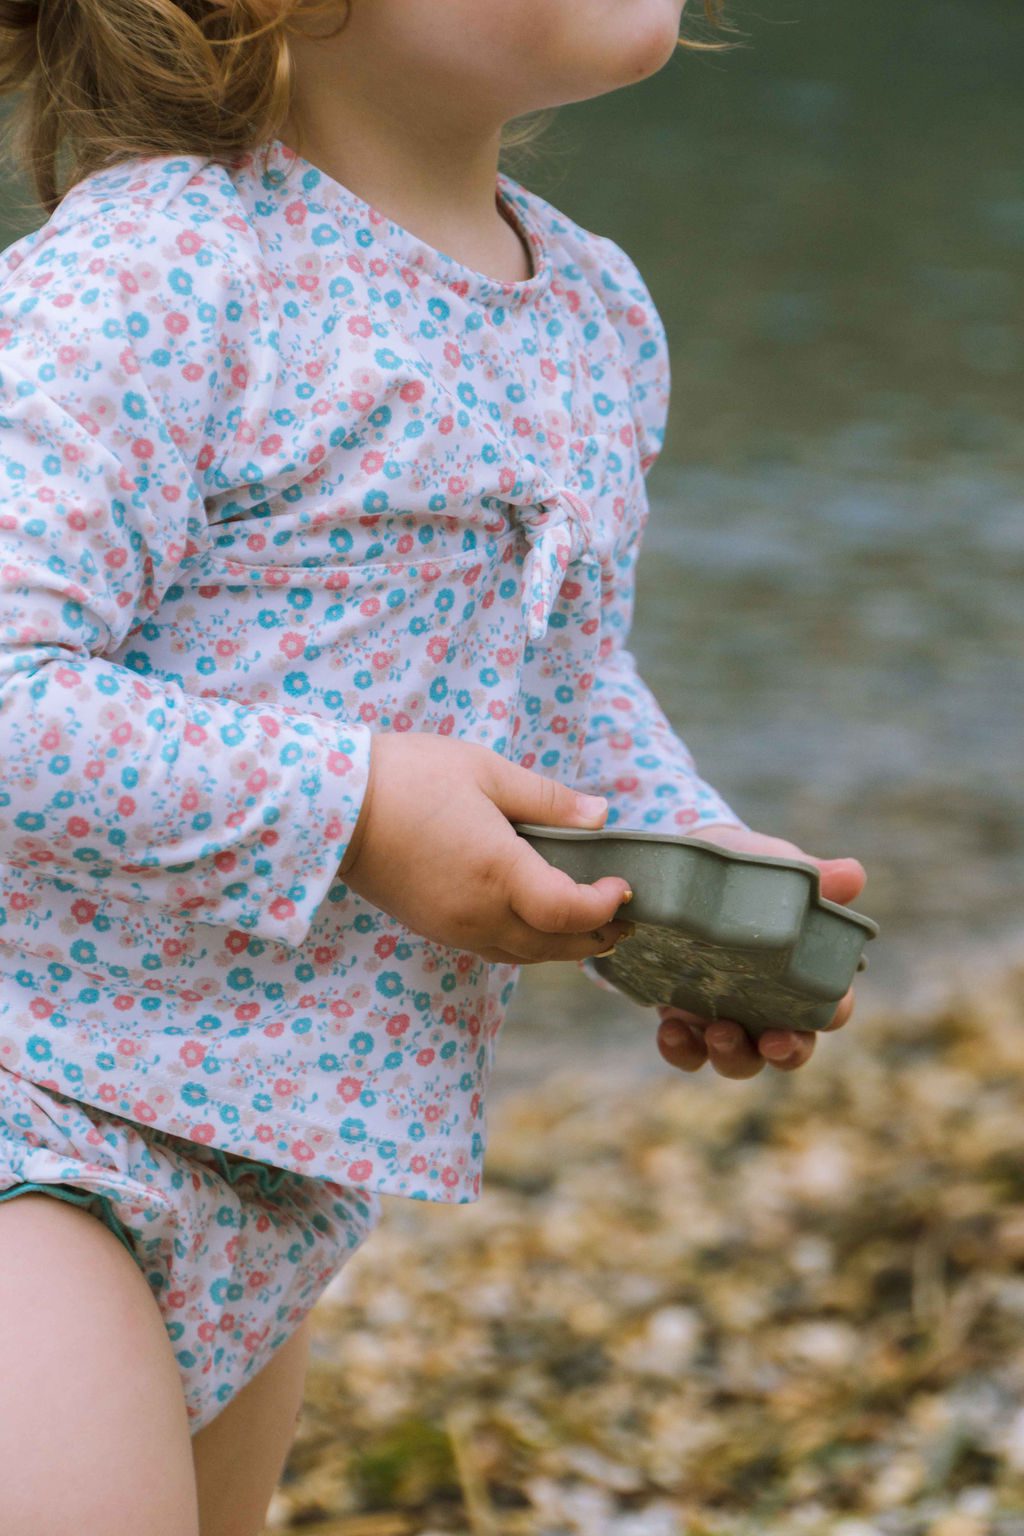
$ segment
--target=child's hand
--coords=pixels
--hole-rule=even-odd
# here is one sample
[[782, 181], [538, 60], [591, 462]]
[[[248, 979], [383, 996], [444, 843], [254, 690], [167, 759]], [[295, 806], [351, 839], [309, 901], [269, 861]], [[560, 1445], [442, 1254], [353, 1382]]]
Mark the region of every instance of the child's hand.
[[[658, 1049], [666, 1061], [682, 1070], [694, 1073], [709, 1059], [714, 1070], [726, 1078], [745, 1079], [762, 1072], [766, 1062], [783, 1071], [791, 1071], [805, 1064], [813, 1053], [817, 1032], [787, 1030], [785, 1019], [778, 1020], [778, 1028], [763, 1032], [755, 1042], [739, 1023], [721, 1019], [712, 1021], [673, 1007], [662, 1006], [657, 1009], [661, 1020], [657, 1036]], [[844, 905], [857, 897], [867, 880], [863, 866], [854, 858], [817, 859], [786, 840], [717, 823], [693, 835], [737, 851], [797, 859], [816, 865], [820, 871], [821, 896]], [[837, 1029], [847, 1022], [855, 1006], [852, 986], [839, 1003], [829, 1030]]]
[[427, 939], [504, 963], [578, 960], [601, 953], [635, 926], [627, 921], [611, 921], [629, 887], [621, 877], [607, 876], [585, 886], [555, 868], [513, 831], [512, 821], [597, 829], [604, 823], [607, 807], [553, 780], [512, 763], [485, 746], [432, 732], [375, 732], [372, 743], [370, 777], [359, 819], [338, 873], [353, 890]]

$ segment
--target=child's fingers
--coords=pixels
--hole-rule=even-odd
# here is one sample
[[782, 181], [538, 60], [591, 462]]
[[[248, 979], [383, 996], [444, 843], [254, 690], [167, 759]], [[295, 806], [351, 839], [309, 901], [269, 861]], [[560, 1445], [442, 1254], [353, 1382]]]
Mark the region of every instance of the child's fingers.
[[855, 858], [838, 858], [834, 859], [815, 860], [819, 867], [819, 882], [822, 896], [826, 899], [841, 904], [847, 904], [859, 896], [866, 882], [866, 872], [862, 864]]
[[[688, 1071], [695, 1071], [706, 1058], [720, 1075], [733, 1079], [748, 1079], [762, 1071], [766, 1063], [740, 1024], [734, 1021], [720, 1019], [712, 1021], [682, 1009], [665, 1008], [657, 1039], [660, 1053], [674, 1065]], [[674, 1038], [674, 1026], [685, 1032]]]
[[707, 1060], [707, 1050], [702, 1032], [677, 1013], [663, 1017], [656, 1036], [656, 1042], [660, 1054], [673, 1067], [691, 1073], [700, 1069]]
[[815, 1049], [816, 1037], [813, 1032], [778, 1029], [764, 1031], [757, 1043], [758, 1051], [772, 1066], [781, 1071], [792, 1071], [806, 1064]]
[[583, 933], [555, 934], [537, 930], [512, 915], [503, 927], [500, 937], [502, 948], [516, 958], [517, 963], [536, 963], [548, 961], [576, 961], [600, 955], [636, 926], [624, 920], [604, 924]]
[[742, 1080], [753, 1077], [763, 1070], [765, 1063], [756, 1046], [739, 1023], [729, 1020], [718, 1019], [709, 1024], [704, 1032], [710, 1062], [715, 1071], [727, 1078]]
[[[680, 1009], [662, 1007], [657, 1042], [660, 1053], [673, 1065], [687, 1071], [696, 1071], [706, 1058], [718, 1074], [728, 1078], [742, 1080], [758, 1074], [766, 1063], [783, 1072], [796, 1071], [809, 1061], [815, 1049], [818, 1031], [800, 1031], [781, 1028], [767, 1030], [754, 1041], [736, 1021], [723, 1020], [709, 1021]], [[854, 991], [851, 987], [838, 1006], [828, 1030], [834, 1031], [847, 1022], [854, 1008]]]
[[521, 837], [509, 874], [508, 903], [514, 915], [530, 928], [545, 934], [582, 934], [606, 925], [620, 906], [628, 886], [625, 880], [605, 876], [593, 884], [579, 884], [566, 873], [550, 864]]
[[838, 1005], [832, 1020], [825, 1030], [829, 1032], [839, 1029], [848, 1021], [853, 1012], [855, 1004], [855, 992], [852, 985]]

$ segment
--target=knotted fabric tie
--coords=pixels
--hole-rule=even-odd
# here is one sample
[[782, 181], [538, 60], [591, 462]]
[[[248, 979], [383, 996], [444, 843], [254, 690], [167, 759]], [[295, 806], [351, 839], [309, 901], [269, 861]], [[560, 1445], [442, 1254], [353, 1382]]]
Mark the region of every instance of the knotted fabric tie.
[[518, 514], [531, 545], [524, 572], [524, 586], [527, 602], [528, 635], [531, 640], [542, 640], [546, 632], [554, 605], [569, 565], [591, 548], [594, 535], [594, 520], [591, 510], [578, 496], [564, 488], [559, 489], [531, 506], [519, 506]]

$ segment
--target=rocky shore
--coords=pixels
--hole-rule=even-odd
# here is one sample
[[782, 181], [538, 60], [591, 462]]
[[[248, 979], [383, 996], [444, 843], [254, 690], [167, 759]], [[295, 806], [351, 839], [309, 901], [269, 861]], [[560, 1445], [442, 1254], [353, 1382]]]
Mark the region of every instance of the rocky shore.
[[475, 1206], [451, 1208], [388, 1200], [384, 1225], [320, 1302], [306, 1405], [267, 1531], [326, 1536], [535, 1536], [1021, 1536], [1024, 1531], [1024, 967], [984, 985], [965, 977], [963, 996], [917, 1017], [879, 1014], [825, 1042], [802, 1072], [739, 1084], [669, 1071], [638, 1085], [576, 1068], [498, 1102], [492, 1119], [484, 1198]]

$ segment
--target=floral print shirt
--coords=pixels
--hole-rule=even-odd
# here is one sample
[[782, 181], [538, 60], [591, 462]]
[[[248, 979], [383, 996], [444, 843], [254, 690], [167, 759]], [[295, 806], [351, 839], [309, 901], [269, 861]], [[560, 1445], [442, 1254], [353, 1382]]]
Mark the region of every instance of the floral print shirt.
[[631, 259], [502, 173], [496, 201], [532, 252], [533, 275], [515, 283], [488, 278], [424, 243], [275, 139], [225, 165], [200, 156], [131, 158], [77, 182], [45, 224], [0, 255], [0, 1064], [49, 1088], [166, 1132], [307, 1174], [427, 1200], [462, 1202], [478, 1197], [485, 1138], [485, 1094], [497, 1036], [520, 970], [425, 940], [351, 891], [337, 875], [364, 797], [373, 731], [430, 730], [474, 740], [533, 770], [609, 797], [608, 824], [678, 833], [737, 817], [699, 776], [628, 651], [636, 560], [648, 509], [643, 476], [662, 444], [669, 381], [664, 330]]

